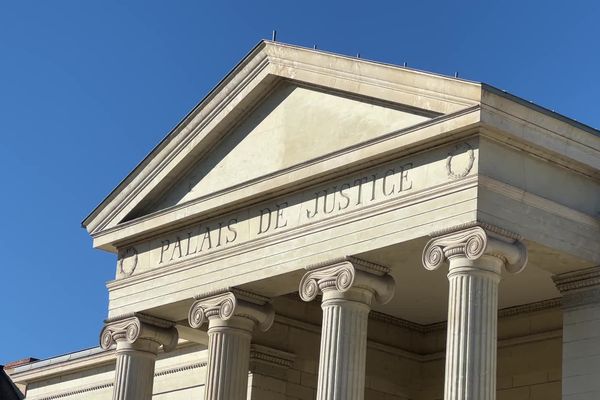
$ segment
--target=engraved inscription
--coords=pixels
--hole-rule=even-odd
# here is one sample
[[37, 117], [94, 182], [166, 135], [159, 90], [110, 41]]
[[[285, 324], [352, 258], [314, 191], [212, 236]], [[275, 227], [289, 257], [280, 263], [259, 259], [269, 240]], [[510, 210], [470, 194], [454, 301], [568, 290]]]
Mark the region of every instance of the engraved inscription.
[[207, 251], [235, 242], [238, 236], [236, 226], [238, 222], [238, 218], [230, 218], [226, 222], [220, 221], [214, 224], [200, 225], [191, 228], [183, 235], [177, 235], [172, 239], [166, 238], [160, 241], [160, 255], [158, 263], [160, 264]]
[[413, 163], [407, 163], [402, 165], [388, 169], [382, 174], [376, 173], [351, 180], [315, 192], [311, 200], [309, 200], [306, 212], [306, 217], [310, 220], [320, 215], [327, 215], [336, 211], [341, 211], [354, 206], [359, 206], [367, 202], [371, 202], [410, 190], [412, 187], [412, 182], [408, 174]]
[[151, 269], [164, 266], [235, 246], [265, 239], [293, 229], [314, 226], [318, 222], [359, 211], [433, 187], [439, 187], [452, 179], [461, 178], [476, 170], [475, 157], [476, 148], [466, 142], [453, 147], [413, 156], [364, 170], [360, 173], [344, 177], [319, 186], [228, 214], [212, 220], [208, 220], [168, 234], [120, 250], [119, 267], [120, 276], [125, 277]]

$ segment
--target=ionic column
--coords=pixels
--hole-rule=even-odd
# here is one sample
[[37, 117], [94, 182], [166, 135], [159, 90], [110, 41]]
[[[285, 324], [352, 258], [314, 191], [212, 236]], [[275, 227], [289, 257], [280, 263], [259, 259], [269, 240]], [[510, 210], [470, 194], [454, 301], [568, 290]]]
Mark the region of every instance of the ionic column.
[[252, 332], [256, 325], [262, 332], [268, 330], [274, 321], [274, 311], [266, 298], [236, 289], [231, 289], [228, 291], [203, 297], [196, 300], [189, 311], [188, 320], [191, 327], [198, 328], [208, 319], [208, 370], [204, 396], [205, 400], [245, 400], [247, 395], [250, 348]]
[[555, 284], [562, 295], [563, 321], [562, 400], [596, 400], [600, 398], [600, 266], [582, 270], [560, 274], [553, 277]]
[[170, 351], [176, 347], [178, 339], [177, 331], [171, 322], [148, 316], [136, 314], [130, 317], [114, 321], [107, 322], [100, 335], [100, 343], [102, 348], [107, 349], [116, 343], [116, 359], [115, 378], [113, 396], [113, 400], [148, 400], [152, 399], [155, 360], [160, 347], [165, 351]]
[[386, 303], [392, 298], [394, 290], [394, 280], [389, 274], [388, 268], [349, 257], [324, 266], [310, 267], [300, 282], [300, 297], [305, 301], [312, 301], [321, 291], [322, 295], [323, 322], [322, 327], [317, 395], [318, 400], [359, 400], [364, 399], [365, 371], [367, 340], [367, 327], [368, 315], [372, 301]]
[[497, 315], [498, 303], [498, 286], [503, 265], [509, 272], [517, 273], [523, 269], [527, 260], [527, 251], [515, 234], [489, 226], [475, 226], [460, 231], [442, 234], [430, 240], [426, 246], [423, 255], [423, 265], [430, 270], [436, 270], [446, 259], [449, 264], [449, 296], [444, 400], [492, 400], [496, 398]]

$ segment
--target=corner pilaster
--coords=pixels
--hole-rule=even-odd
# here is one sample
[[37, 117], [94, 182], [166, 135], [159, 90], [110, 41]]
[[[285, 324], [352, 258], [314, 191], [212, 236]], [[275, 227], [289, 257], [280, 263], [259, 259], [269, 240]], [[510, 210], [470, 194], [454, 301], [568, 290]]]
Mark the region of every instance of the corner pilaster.
[[563, 317], [563, 352], [562, 375], [562, 395], [564, 400], [576, 399], [585, 400], [600, 399], [600, 266], [591, 268], [557, 275], [553, 277], [556, 286], [562, 295]]

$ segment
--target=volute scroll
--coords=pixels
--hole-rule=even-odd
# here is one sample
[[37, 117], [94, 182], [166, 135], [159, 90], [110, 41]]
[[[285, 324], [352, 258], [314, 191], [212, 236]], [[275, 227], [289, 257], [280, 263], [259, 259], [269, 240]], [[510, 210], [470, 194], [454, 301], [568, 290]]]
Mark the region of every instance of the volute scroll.
[[199, 328], [206, 322], [213, 318], [217, 318], [223, 320], [228, 320], [235, 316], [247, 318], [255, 322], [256, 326], [262, 331], [267, 331], [273, 324], [275, 315], [274, 310], [268, 299], [254, 294], [237, 289], [229, 289], [229, 290], [216, 293], [211, 295], [201, 296], [192, 304], [188, 314], [188, 323], [193, 328]]
[[456, 257], [464, 257], [470, 260], [476, 260], [485, 255], [496, 257], [502, 260], [506, 270], [511, 273], [519, 273], [525, 268], [528, 257], [527, 249], [518, 236], [501, 229], [486, 225], [485, 228], [481, 226], [474, 226], [464, 229], [439, 235], [431, 239], [426, 245], [422, 255], [422, 262], [424, 267], [429, 270], [434, 270], [440, 267], [443, 263]]
[[389, 275], [390, 269], [386, 267], [353, 257], [345, 257], [342, 259], [336, 260], [326, 263], [308, 267], [308, 271], [300, 281], [299, 292], [301, 299], [308, 302], [314, 300], [319, 293], [323, 293], [324, 291], [335, 290], [342, 293], [354, 288], [361, 288], [372, 292], [377, 303], [384, 304], [390, 301], [394, 294], [395, 282], [391, 275]]

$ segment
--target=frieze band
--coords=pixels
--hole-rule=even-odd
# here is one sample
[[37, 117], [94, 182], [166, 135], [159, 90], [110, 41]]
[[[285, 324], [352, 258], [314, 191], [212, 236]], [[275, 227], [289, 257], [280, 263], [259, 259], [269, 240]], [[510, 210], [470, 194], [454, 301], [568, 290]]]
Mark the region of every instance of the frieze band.
[[261, 239], [273, 234], [278, 233], [383, 202], [389, 200], [402, 197], [428, 187], [465, 177], [473, 172], [474, 168], [476, 146], [465, 142], [454, 146], [449, 150], [439, 149], [442, 162], [447, 155], [446, 162], [435, 175], [424, 169], [423, 161], [417, 156], [408, 157], [366, 170], [360, 174], [353, 175], [282, 198], [221, 217], [217, 219], [190, 226], [172, 234], [141, 243], [124, 247], [119, 250], [118, 271], [117, 278], [123, 278], [151, 269], [220, 250], [255, 239]]

